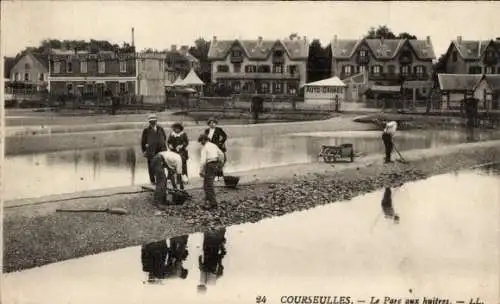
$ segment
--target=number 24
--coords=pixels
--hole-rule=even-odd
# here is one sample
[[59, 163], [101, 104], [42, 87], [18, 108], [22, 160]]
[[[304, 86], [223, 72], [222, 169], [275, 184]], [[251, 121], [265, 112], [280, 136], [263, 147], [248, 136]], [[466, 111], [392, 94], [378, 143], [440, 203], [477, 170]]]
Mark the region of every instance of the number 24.
[[266, 296], [257, 296], [256, 299], [256, 303], [258, 304], [262, 304], [266, 303]]

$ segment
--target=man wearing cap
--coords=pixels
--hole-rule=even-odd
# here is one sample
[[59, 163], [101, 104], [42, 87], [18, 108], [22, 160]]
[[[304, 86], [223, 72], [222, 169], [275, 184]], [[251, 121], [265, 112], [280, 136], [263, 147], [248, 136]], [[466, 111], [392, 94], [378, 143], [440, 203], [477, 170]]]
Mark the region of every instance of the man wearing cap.
[[225, 160], [224, 153], [214, 144], [210, 142], [208, 136], [203, 134], [198, 137], [198, 142], [202, 145], [200, 161], [200, 176], [204, 179], [203, 186], [205, 194], [205, 203], [204, 208], [208, 209], [213, 208], [217, 206], [217, 202], [214, 187], [214, 180], [217, 173], [220, 169]]
[[160, 152], [166, 150], [166, 134], [164, 130], [161, 126], [157, 125], [157, 119], [156, 115], [149, 115], [148, 118], [149, 125], [143, 130], [141, 142], [141, 147], [143, 154], [147, 159], [148, 169], [150, 180], [152, 184], [155, 184], [155, 174], [154, 170], [152, 166], [152, 160], [155, 155]]
[[382, 135], [382, 139], [385, 147], [385, 163], [392, 163], [391, 156], [394, 145], [393, 142], [393, 138], [397, 129], [397, 122], [393, 121], [391, 121], [386, 124]]

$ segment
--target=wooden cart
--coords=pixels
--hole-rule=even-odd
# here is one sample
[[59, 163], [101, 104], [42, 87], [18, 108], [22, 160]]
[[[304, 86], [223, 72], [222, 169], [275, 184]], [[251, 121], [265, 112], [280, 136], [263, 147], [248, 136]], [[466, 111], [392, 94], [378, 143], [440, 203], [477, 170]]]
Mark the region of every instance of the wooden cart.
[[354, 160], [354, 149], [352, 144], [343, 144], [339, 146], [335, 146], [323, 145], [321, 146], [321, 150], [318, 156], [323, 158], [324, 162], [329, 163], [337, 162], [337, 160], [344, 158], [349, 159], [352, 163]]

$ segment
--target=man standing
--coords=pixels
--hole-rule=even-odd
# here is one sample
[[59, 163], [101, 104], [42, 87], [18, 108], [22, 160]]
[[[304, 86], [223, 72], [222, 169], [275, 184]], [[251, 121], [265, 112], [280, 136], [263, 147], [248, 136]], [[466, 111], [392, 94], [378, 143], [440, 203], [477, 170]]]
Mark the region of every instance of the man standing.
[[214, 144], [210, 142], [208, 136], [205, 134], [201, 134], [198, 139], [198, 142], [202, 145], [200, 163], [201, 166], [200, 171], [200, 176], [204, 179], [203, 186], [205, 194], [205, 203], [203, 207], [207, 209], [213, 208], [217, 206], [217, 202], [214, 187], [214, 183], [215, 177], [217, 173], [221, 168], [225, 160], [224, 153]]
[[391, 121], [387, 123], [382, 135], [382, 139], [385, 147], [385, 163], [392, 163], [391, 156], [394, 145], [393, 142], [393, 138], [395, 134], [397, 128], [397, 124], [395, 121]]
[[[222, 128], [218, 127], [218, 122], [216, 119], [212, 118], [208, 120], [208, 126], [210, 127], [205, 130], [205, 135], [207, 135], [209, 139], [209, 141], [217, 146], [224, 154], [224, 160], [227, 161], [227, 155], [226, 153], [227, 151], [225, 143], [227, 139], [227, 135]], [[215, 175], [219, 178], [223, 176], [222, 168], [220, 168], [219, 172]]]
[[[167, 203], [167, 196], [168, 180], [170, 180], [174, 189], [177, 189], [177, 182], [181, 188], [179, 189], [184, 189], [182, 178], [182, 159], [180, 155], [172, 151], [164, 151], [160, 152], [153, 157], [152, 164], [155, 174], [156, 187], [155, 188], [155, 204], [160, 205]], [[165, 174], [165, 167], [168, 173], [168, 178]]]
[[161, 126], [157, 125], [157, 119], [156, 115], [150, 115], [148, 118], [149, 125], [143, 130], [141, 142], [141, 147], [143, 154], [147, 159], [148, 169], [151, 184], [155, 184], [155, 173], [152, 166], [152, 160], [155, 155], [160, 152], [166, 150], [166, 134], [164, 130]]

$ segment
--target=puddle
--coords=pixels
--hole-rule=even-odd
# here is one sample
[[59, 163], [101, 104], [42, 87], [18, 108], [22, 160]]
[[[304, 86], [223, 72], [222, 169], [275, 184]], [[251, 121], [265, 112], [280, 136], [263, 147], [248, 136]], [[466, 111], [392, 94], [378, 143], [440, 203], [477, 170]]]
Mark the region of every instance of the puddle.
[[[267, 303], [283, 303], [281, 296], [332, 296], [350, 296], [353, 303], [361, 299], [369, 303], [371, 296], [380, 297], [388, 296], [420, 299], [437, 297], [448, 299], [453, 303], [479, 297], [483, 303], [495, 303], [498, 298], [499, 270], [499, 226], [500, 176], [489, 173], [487, 168], [481, 171], [442, 175], [388, 190], [383, 189], [345, 202], [336, 203], [251, 224], [238, 225], [210, 234], [197, 233], [175, 240], [170, 239], [157, 244], [129, 248], [67, 261], [15, 273], [4, 274], [3, 287], [5, 303], [158, 303], [174, 299], [176, 303], [256, 303], [256, 296], [266, 296]], [[170, 261], [164, 245], [176, 249]], [[396, 214], [400, 221], [393, 220]]]
[[[86, 150], [73, 150], [51, 153], [11, 156], [6, 157], [4, 176], [4, 199], [8, 200], [107, 188], [144, 184], [149, 182], [146, 162], [138, 147], [109, 148]], [[274, 136], [229, 139], [228, 144], [228, 161], [226, 169], [227, 173], [294, 164], [317, 162], [321, 145], [339, 145], [345, 143], [353, 143], [356, 152], [360, 152], [364, 155], [384, 152], [379, 131], [355, 131], [353, 132], [331, 132], [305, 133]], [[396, 140], [397, 146], [400, 151], [435, 147], [465, 142], [466, 138], [464, 132], [454, 131], [419, 131], [400, 131]], [[200, 147], [197, 142], [191, 142], [189, 146], [188, 174], [193, 178], [198, 178]], [[480, 140], [500, 138], [500, 133], [478, 133]]]

